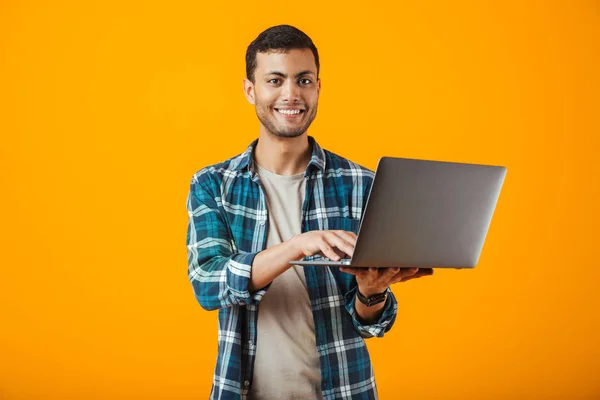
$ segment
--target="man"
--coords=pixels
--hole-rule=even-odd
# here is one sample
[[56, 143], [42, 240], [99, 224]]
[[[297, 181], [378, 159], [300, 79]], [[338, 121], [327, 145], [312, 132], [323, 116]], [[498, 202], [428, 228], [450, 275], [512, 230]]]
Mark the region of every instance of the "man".
[[[316, 115], [320, 88], [318, 52], [310, 38], [295, 27], [283, 25], [270, 28], [260, 34], [247, 48], [244, 90], [247, 100], [254, 105], [260, 124], [259, 138], [242, 154], [197, 172], [192, 179], [187, 205], [189, 216], [187, 242], [190, 280], [199, 304], [207, 310], [219, 309], [218, 356], [210, 399], [377, 399], [373, 370], [363, 338], [380, 337], [392, 327], [397, 313], [397, 302], [388, 287], [394, 283], [429, 274], [433, 271], [404, 268], [363, 269], [291, 266], [288, 261], [321, 256], [337, 260], [353, 253], [358, 228], [373, 179], [371, 171], [321, 148], [306, 132]], [[372, 295], [379, 301], [368, 302]]]

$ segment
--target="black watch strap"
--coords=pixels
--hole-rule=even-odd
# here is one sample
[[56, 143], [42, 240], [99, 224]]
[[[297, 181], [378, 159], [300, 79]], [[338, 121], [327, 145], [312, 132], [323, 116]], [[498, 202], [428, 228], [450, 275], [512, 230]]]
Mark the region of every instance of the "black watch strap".
[[368, 297], [364, 296], [357, 288], [356, 294], [360, 302], [364, 304], [368, 307], [369, 307], [382, 302], [385, 301], [389, 290], [389, 288], [384, 291], [384, 292], [372, 295]]

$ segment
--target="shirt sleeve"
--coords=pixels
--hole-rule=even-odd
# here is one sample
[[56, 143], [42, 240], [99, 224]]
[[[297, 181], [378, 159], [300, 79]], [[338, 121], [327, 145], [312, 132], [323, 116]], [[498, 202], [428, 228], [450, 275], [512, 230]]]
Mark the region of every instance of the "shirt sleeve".
[[266, 291], [269, 285], [251, 294], [248, 289], [251, 276], [251, 269], [253, 261], [258, 252], [248, 253], [238, 251], [234, 241], [230, 233], [230, 229], [219, 209], [214, 192], [220, 190], [218, 186], [211, 188], [208, 182], [199, 180], [196, 174], [190, 185], [190, 189], [187, 200], [188, 222], [187, 239], [188, 265], [188, 277], [192, 285], [196, 298], [202, 307], [207, 310], [213, 310], [236, 305], [246, 305], [258, 303]]
[[356, 296], [357, 286], [354, 286], [351, 290], [346, 293], [345, 298], [346, 309], [351, 315], [353, 324], [362, 338], [381, 337], [392, 328], [396, 318], [398, 307], [394, 294], [389, 289], [386, 302], [379, 320], [372, 324], [364, 325], [355, 309], [355, 302], [358, 301]]

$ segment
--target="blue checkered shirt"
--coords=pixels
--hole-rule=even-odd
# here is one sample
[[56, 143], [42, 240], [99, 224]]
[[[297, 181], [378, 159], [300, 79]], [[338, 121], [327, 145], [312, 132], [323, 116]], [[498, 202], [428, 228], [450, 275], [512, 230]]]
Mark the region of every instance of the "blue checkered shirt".
[[[187, 202], [189, 221], [187, 235], [188, 263], [188, 276], [198, 301], [205, 310], [218, 310], [218, 354], [210, 399], [247, 399], [252, 382], [257, 338], [257, 316], [261, 299], [270, 286], [250, 294], [248, 288], [253, 260], [257, 253], [266, 248], [268, 220], [266, 197], [253, 163], [254, 141], [245, 152], [224, 162], [202, 169], [193, 176]], [[322, 395], [324, 399], [377, 399], [377, 393], [372, 366], [364, 338], [381, 337], [392, 327], [397, 313], [397, 301], [390, 291], [381, 316], [377, 322], [369, 325], [362, 323], [354, 308], [357, 286], [355, 277], [341, 272], [335, 267], [310, 267], [304, 268], [314, 322], [317, 348], [320, 362]], [[340, 229], [357, 233], [362, 215], [374, 176], [372, 171], [321, 148], [313, 138], [309, 137], [312, 148], [312, 156], [305, 173], [306, 191], [302, 212], [302, 231]]]

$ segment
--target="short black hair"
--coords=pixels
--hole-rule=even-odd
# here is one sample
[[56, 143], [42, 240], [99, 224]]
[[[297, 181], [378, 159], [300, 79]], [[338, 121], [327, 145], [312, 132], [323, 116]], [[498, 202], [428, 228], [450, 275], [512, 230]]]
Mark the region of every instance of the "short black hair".
[[318, 76], [320, 67], [318, 51], [310, 37], [300, 30], [290, 25], [279, 25], [271, 27], [260, 33], [256, 39], [248, 46], [246, 53], [246, 75], [249, 80], [254, 82], [254, 72], [256, 68], [256, 57], [259, 52], [263, 53], [271, 51], [280, 52], [287, 52], [293, 49], [310, 49], [313, 53], [317, 69], [317, 78]]

